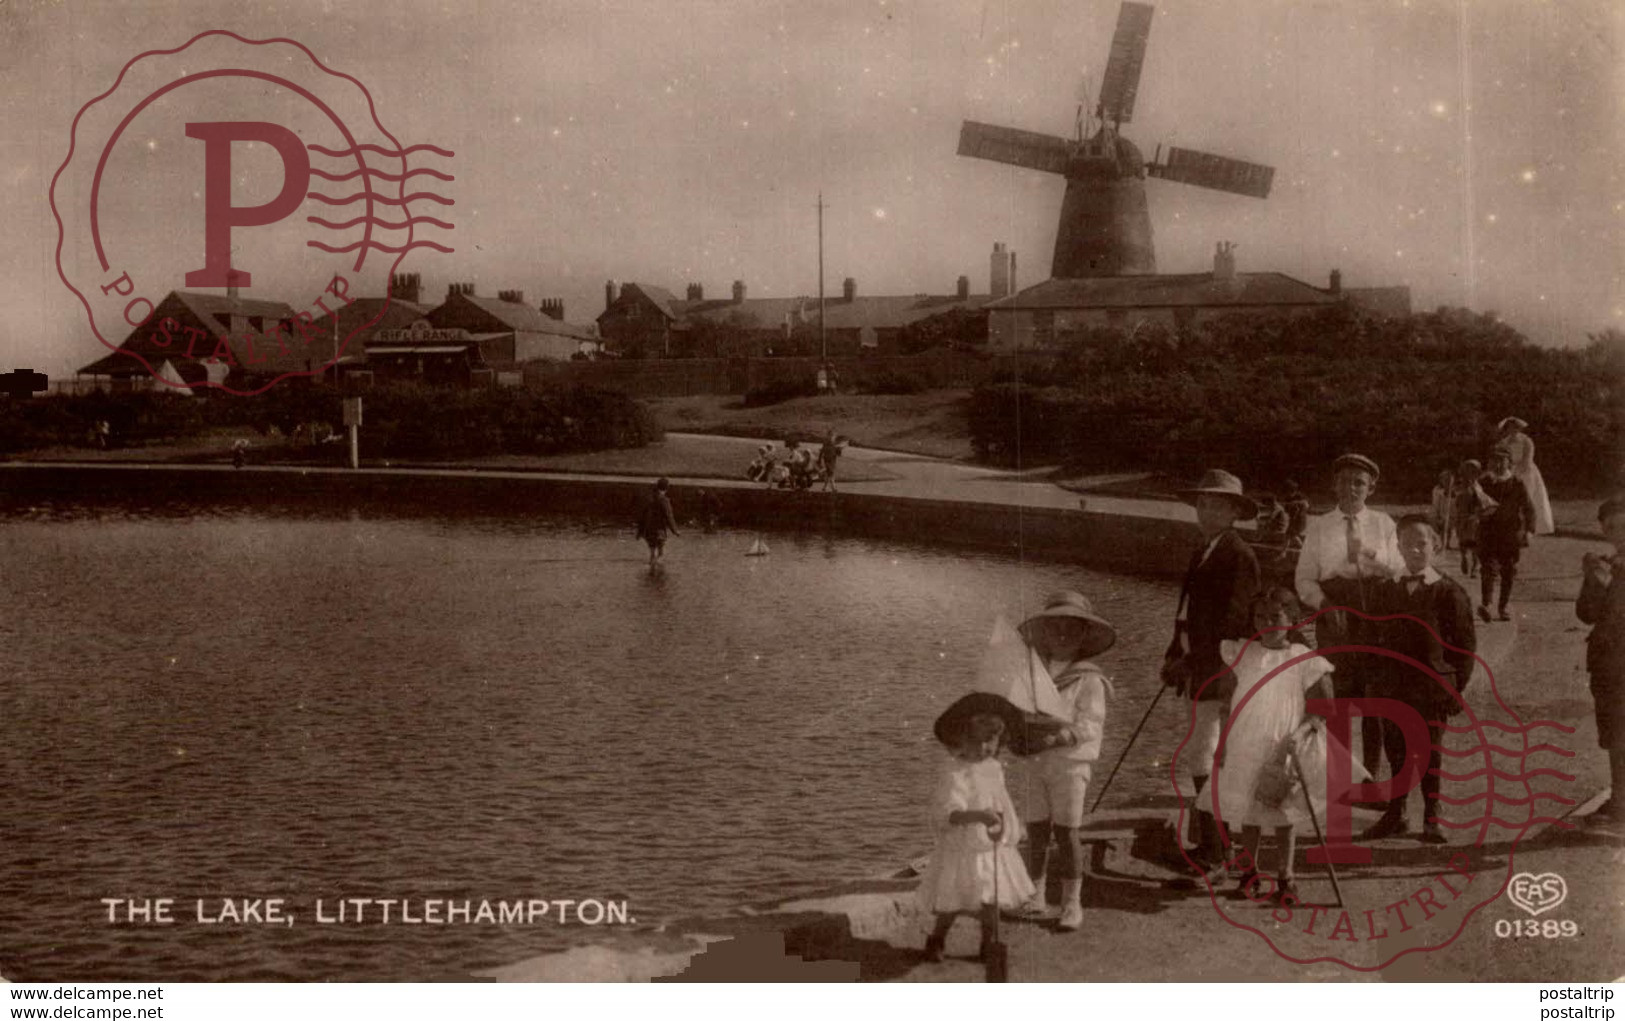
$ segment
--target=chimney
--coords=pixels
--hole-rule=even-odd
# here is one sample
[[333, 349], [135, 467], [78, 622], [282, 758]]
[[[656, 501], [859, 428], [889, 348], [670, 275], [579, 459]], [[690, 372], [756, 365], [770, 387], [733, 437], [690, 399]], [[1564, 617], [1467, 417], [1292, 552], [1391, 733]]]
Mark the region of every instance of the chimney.
[[1005, 244], [996, 242], [991, 258], [990, 294], [995, 299], [1011, 295], [1016, 289], [1016, 257], [1014, 252], [1007, 250]]
[[969, 295], [969, 280], [967, 275], [960, 275], [957, 280], [956, 287], [956, 296], [959, 301], [964, 301], [968, 299]]
[[1342, 276], [1340, 270], [1335, 268], [1330, 271], [1329, 290], [1332, 295], [1341, 295], [1342, 291]]
[[227, 274], [227, 295], [228, 299], [235, 300], [239, 298], [239, 281], [241, 277], [241, 273], [234, 269], [228, 269]]
[[415, 273], [408, 274], [395, 274], [391, 276], [389, 293], [391, 297], [405, 302], [418, 303], [421, 291], [421, 274]]
[[523, 290], [504, 290], [498, 292], [498, 299], [504, 302], [518, 304], [523, 304], [524, 300]]
[[562, 321], [564, 317], [563, 300], [558, 298], [542, 299], [538, 307], [543, 314], [555, 320]]
[[1234, 281], [1236, 274], [1236, 265], [1234, 253], [1235, 245], [1229, 242], [1218, 242], [1215, 247], [1213, 278], [1217, 281]]
[[703, 295], [703, 285], [699, 283], [689, 283], [687, 286], [687, 300], [696, 302], [704, 300]]
[[746, 294], [746, 286], [743, 280], [734, 280], [732, 287], [733, 301], [736, 303], [741, 303], [745, 300]]
[[854, 277], [848, 277], [843, 280], [842, 288], [843, 298], [845, 302], [850, 303], [855, 299], [856, 291], [856, 282]]
[[619, 285], [613, 279], [606, 281], [605, 288], [605, 305], [606, 311], [614, 305], [619, 295]]
[[473, 296], [475, 293], [475, 286], [473, 282], [451, 283], [448, 288], [448, 296], [455, 295]]

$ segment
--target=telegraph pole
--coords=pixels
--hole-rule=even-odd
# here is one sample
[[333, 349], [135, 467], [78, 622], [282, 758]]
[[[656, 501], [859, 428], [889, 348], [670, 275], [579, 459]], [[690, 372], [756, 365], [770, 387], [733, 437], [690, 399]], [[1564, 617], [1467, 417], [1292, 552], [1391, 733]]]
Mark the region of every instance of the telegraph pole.
[[825, 208], [820, 191], [818, 195], [818, 274], [819, 296], [819, 330], [821, 354], [821, 369], [827, 361], [827, 346], [825, 320], [824, 258], [823, 251], [823, 212]]

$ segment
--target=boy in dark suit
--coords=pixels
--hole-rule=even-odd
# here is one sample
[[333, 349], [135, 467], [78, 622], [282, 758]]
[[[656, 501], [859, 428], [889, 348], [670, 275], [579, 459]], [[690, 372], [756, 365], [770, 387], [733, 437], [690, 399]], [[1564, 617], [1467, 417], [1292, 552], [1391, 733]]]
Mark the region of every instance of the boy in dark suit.
[[[1233, 528], [1237, 520], [1250, 520], [1258, 514], [1255, 502], [1244, 495], [1241, 480], [1229, 472], [1214, 469], [1205, 473], [1197, 487], [1179, 494], [1195, 507], [1203, 544], [1192, 556], [1176, 612], [1175, 635], [1164, 657], [1163, 681], [1194, 702], [1195, 731], [1186, 747], [1198, 804], [1211, 772], [1234, 681], [1219, 650], [1220, 642], [1251, 636], [1251, 602], [1260, 585], [1259, 565], [1252, 548]], [[1193, 841], [1199, 848], [1193, 857], [1216, 868], [1226, 858], [1218, 826], [1209, 810], [1192, 812]]]
[[[1471, 600], [1459, 584], [1436, 571], [1431, 563], [1440, 545], [1437, 530], [1427, 515], [1411, 514], [1398, 521], [1398, 546], [1406, 571], [1398, 578], [1377, 582], [1373, 600], [1376, 616], [1403, 614], [1403, 618], [1379, 622], [1377, 636], [1383, 647], [1403, 654], [1431, 669], [1443, 679], [1443, 685], [1410, 665], [1385, 658], [1372, 686], [1371, 695], [1403, 701], [1429, 722], [1427, 768], [1421, 779], [1424, 813], [1423, 842], [1444, 844], [1447, 840], [1437, 819], [1443, 721], [1461, 710], [1457, 694], [1464, 690], [1471, 676], [1476, 642]], [[1372, 839], [1403, 835], [1409, 828], [1406, 811], [1406, 794], [1393, 798], [1383, 816], [1361, 836]], [[1384, 719], [1382, 726], [1384, 752], [1393, 776], [1404, 768], [1407, 750], [1404, 737], [1396, 726]]]

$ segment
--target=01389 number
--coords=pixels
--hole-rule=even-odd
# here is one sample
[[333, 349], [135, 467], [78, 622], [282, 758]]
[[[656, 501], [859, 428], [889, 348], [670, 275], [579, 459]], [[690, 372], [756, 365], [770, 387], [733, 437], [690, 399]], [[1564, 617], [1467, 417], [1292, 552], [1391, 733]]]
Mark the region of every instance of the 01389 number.
[[1579, 935], [1578, 923], [1572, 920], [1504, 919], [1494, 921], [1494, 936], [1501, 938], [1543, 938], [1550, 939], [1575, 937]]

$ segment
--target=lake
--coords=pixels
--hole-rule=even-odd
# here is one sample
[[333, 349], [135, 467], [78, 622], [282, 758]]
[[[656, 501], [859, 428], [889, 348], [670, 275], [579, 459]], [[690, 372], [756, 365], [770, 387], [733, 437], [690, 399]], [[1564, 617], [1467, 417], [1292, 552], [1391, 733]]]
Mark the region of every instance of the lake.
[[[0, 506], [0, 547], [7, 576], [0, 607], [9, 646], [0, 892], [1, 970], [11, 980], [295, 980], [456, 979], [604, 933], [587, 925], [317, 925], [313, 902], [347, 898], [622, 899], [640, 924], [801, 893], [895, 869], [931, 846], [923, 809], [940, 755], [929, 730], [936, 713], [965, 690], [996, 615], [1018, 619], [1057, 587], [1079, 587], [1120, 630], [1119, 645], [1098, 660], [1118, 681], [1100, 779], [1147, 704], [1177, 593], [1172, 584], [1099, 574], [1070, 565], [901, 543], [768, 533], [769, 557], [744, 557], [755, 533], [687, 531], [671, 542], [665, 570], [651, 575], [629, 525], [576, 518], [404, 515], [283, 508], [12, 501]], [[283, 897], [292, 925], [199, 924], [197, 899]], [[103, 898], [174, 898], [175, 924], [109, 924]], [[1111, 798], [1166, 792], [1167, 774], [1148, 751], [1130, 761]]]

